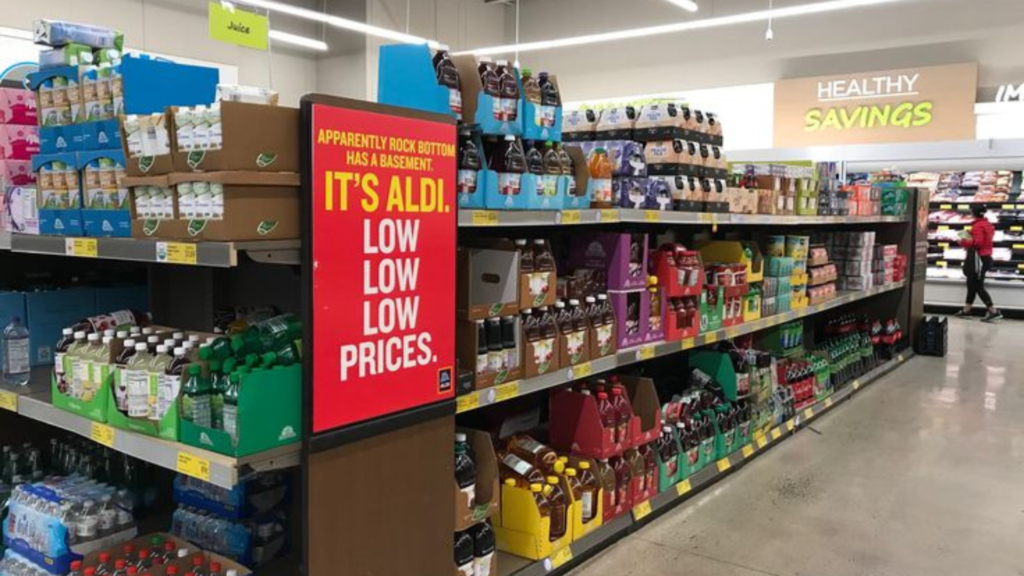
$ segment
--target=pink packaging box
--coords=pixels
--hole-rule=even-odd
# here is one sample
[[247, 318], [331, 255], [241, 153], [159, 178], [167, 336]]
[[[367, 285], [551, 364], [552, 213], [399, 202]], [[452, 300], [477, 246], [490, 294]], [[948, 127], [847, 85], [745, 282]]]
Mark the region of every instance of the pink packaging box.
[[0, 125], [0, 159], [30, 161], [32, 156], [40, 153], [40, 143], [38, 130], [37, 126], [17, 125]]
[[616, 318], [616, 331], [619, 349], [637, 346], [646, 342], [649, 329], [650, 305], [650, 293], [645, 289], [625, 292], [609, 292], [609, 296]]
[[28, 160], [0, 160], [0, 184], [7, 186], [27, 186], [35, 183], [36, 179], [35, 173], [31, 169], [31, 162]]
[[607, 289], [612, 290], [623, 290], [642, 289], [647, 287], [648, 267], [648, 236], [644, 233], [592, 233], [573, 235], [570, 256], [570, 267], [574, 269], [579, 268], [589, 268], [607, 271]]
[[35, 95], [33, 91], [15, 88], [0, 88], [0, 124], [38, 125]]

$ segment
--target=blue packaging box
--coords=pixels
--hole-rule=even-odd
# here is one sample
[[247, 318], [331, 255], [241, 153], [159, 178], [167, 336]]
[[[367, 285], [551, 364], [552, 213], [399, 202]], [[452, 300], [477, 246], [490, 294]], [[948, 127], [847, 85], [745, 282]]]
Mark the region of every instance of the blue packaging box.
[[53, 362], [53, 348], [60, 339], [62, 329], [71, 326], [79, 320], [96, 314], [96, 289], [83, 287], [24, 294], [27, 324], [30, 334], [30, 358], [33, 366], [47, 365]]

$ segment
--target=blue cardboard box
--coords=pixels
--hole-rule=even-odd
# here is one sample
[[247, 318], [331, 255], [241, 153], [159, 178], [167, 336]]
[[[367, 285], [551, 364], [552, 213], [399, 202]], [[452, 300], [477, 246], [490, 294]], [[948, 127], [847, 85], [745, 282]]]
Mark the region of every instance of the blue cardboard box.
[[24, 294], [27, 324], [30, 334], [30, 358], [33, 366], [52, 364], [54, 347], [61, 337], [62, 329], [71, 326], [79, 320], [96, 314], [96, 289], [83, 287], [30, 293]]

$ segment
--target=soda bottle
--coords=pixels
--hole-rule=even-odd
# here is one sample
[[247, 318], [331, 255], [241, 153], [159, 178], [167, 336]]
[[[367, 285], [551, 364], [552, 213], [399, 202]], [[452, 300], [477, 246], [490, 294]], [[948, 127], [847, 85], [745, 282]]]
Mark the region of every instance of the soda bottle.
[[612, 395], [611, 402], [615, 411], [616, 426], [615, 441], [621, 443], [627, 443], [630, 439], [630, 425], [633, 416], [633, 412], [629, 401], [625, 394], [625, 390], [620, 386], [614, 386], [611, 391]]
[[211, 390], [211, 426], [215, 429], [224, 429], [224, 404], [225, 393], [230, 384], [229, 374], [222, 372], [222, 362], [215, 360], [209, 363]]
[[121, 375], [121, 380], [126, 389], [126, 395], [127, 413], [129, 417], [138, 418], [147, 418], [149, 414], [149, 374], [148, 367], [150, 360], [147, 343], [139, 343], [135, 344], [135, 352], [127, 361]]
[[616, 498], [619, 503], [629, 502], [629, 488], [632, 475], [631, 467], [629, 461], [623, 456], [612, 459], [611, 464], [615, 474], [616, 493]]
[[556, 476], [550, 476], [546, 478], [547, 484], [547, 488], [545, 494], [551, 504], [551, 513], [550, 536], [551, 540], [553, 541], [564, 536], [567, 530], [569, 500]]
[[457, 176], [457, 190], [459, 194], [472, 194], [476, 192], [478, 187], [478, 177], [482, 164], [480, 153], [469, 129], [464, 129], [460, 131], [459, 150], [459, 168]]
[[524, 98], [526, 102], [529, 102], [539, 106], [542, 104], [541, 86], [537, 78], [532, 73], [530, 69], [524, 68], [522, 71], [522, 78]]
[[533, 464], [511, 452], [508, 452], [499, 456], [502, 465], [500, 469], [500, 477], [504, 482], [511, 478], [518, 485], [524, 487], [534, 483], [542, 485], [544, 480], [544, 476]]
[[455, 116], [457, 120], [462, 120], [462, 109], [461, 86], [459, 74], [457, 69], [450, 57], [448, 46], [441, 45], [434, 56], [433, 61], [438, 84], [449, 89], [449, 106], [451, 111]]
[[678, 461], [679, 451], [671, 425], [662, 427], [662, 433], [658, 440], [658, 450], [662, 464], [666, 467], [666, 472], [669, 477], [675, 477], [678, 470]]
[[499, 84], [500, 96], [502, 104], [503, 114], [502, 120], [505, 122], [514, 122], [518, 119], [517, 111], [520, 92], [517, 80], [507, 61], [500, 59], [497, 63], [497, 72], [499, 80]]
[[493, 559], [495, 552], [495, 535], [493, 529], [490, 524], [490, 520], [486, 520], [470, 529], [474, 544], [474, 576], [490, 576]]
[[475, 506], [476, 481], [476, 468], [473, 460], [469, 453], [466, 434], [462, 433], [456, 433], [455, 438], [455, 478], [461, 492], [467, 497], [470, 509]]
[[480, 74], [481, 80], [482, 91], [493, 99], [493, 105], [492, 114], [495, 120], [504, 121], [504, 108], [503, 101], [501, 97], [501, 82], [495, 66], [492, 60], [483, 56], [477, 69]]
[[582, 508], [582, 521], [586, 523], [593, 519], [597, 512], [597, 500], [600, 488], [600, 484], [591, 469], [591, 462], [584, 460], [576, 464], [579, 469], [580, 496], [579, 500]]
[[597, 396], [599, 416], [601, 420], [603, 428], [607, 431], [611, 431], [613, 440], [617, 434], [617, 426], [618, 422], [616, 412], [612, 402], [610, 401], [606, 392], [598, 392]]
[[476, 374], [478, 377], [483, 375], [487, 372], [488, 368], [487, 330], [484, 320], [480, 319], [475, 321], [477, 334], [477, 347]]
[[599, 147], [594, 150], [590, 157], [588, 164], [591, 179], [594, 181], [593, 186], [594, 197], [592, 199], [591, 205], [593, 208], [604, 209], [613, 207], [612, 188], [612, 166], [605, 148]]
[[54, 378], [57, 383], [58, 389], [62, 394], [67, 394], [69, 386], [67, 376], [65, 370], [64, 359], [70, 347], [74, 341], [74, 331], [70, 328], [64, 328], [62, 331], [62, 337], [55, 346], [54, 353]]
[[515, 434], [508, 440], [508, 450], [514, 454], [528, 461], [545, 472], [549, 472], [553, 471], [558, 459], [557, 453], [549, 447], [524, 434]]
[[240, 383], [241, 375], [237, 372], [232, 372], [230, 376], [226, 376], [228, 383], [223, 392], [222, 405], [222, 428], [229, 436], [232, 440], [233, 444], [237, 444], [239, 436], [238, 417], [238, 406], [240, 391]]
[[210, 427], [211, 421], [210, 398], [210, 391], [208, 383], [202, 376], [202, 367], [198, 365], [190, 365], [187, 378], [182, 389], [182, 418], [202, 427]]
[[458, 574], [462, 576], [473, 576], [475, 568], [474, 565], [474, 542], [472, 536], [468, 532], [456, 532], [454, 541], [455, 563]]
[[512, 316], [508, 316], [501, 319], [502, 340], [502, 346], [504, 354], [504, 364], [509, 369], [513, 369], [519, 366], [520, 362], [516, 342], [516, 319]]
[[487, 325], [488, 366], [489, 372], [498, 373], [503, 369], [505, 357], [503, 348], [502, 339], [501, 326], [499, 318], [487, 318]]

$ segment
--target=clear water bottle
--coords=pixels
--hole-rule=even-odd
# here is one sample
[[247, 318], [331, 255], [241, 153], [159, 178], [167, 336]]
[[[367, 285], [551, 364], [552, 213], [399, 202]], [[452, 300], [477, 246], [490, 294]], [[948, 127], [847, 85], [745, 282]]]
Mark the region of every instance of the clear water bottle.
[[30, 363], [29, 330], [22, 325], [20, 318], [14, 317], [4, 330], [0, 344], [0, 362], [3, 366], [3, 382], [8, 385], [15, 386], [25, 386], [29, 383], [31, 371]]

